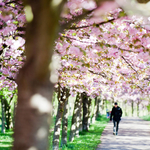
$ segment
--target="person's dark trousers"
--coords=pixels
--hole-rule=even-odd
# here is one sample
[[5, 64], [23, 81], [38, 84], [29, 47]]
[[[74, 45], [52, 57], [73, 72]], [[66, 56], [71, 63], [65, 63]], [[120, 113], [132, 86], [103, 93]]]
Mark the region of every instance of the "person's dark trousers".
[[113, 120], [114, 126], [113, 131], [116, 135], [118, 133], [119, 121], [117, 121]]

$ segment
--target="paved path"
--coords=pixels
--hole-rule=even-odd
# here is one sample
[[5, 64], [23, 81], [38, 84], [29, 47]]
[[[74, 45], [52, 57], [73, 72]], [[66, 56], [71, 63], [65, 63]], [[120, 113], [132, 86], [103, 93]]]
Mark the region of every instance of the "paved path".
[[98, 147], [96, 150], [150, 150], [150, 122], [146, 121], [144, 121], [138, 118], [128, 117], [123, 117], [119, 125], [119, 129], [118, 134], [117, 136], [113, 135], [113, 124], [112, 122], [108, 123], [108, 124], [102, 134], [101, 141], [102, 142]]

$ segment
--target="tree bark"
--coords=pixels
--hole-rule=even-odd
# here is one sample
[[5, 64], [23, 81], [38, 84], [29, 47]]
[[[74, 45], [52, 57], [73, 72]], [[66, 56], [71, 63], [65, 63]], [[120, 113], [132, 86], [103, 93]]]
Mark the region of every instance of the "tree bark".
[[83, 117], [83, 110], [82, 97], [81, 97], [79, 110], [80, 114], [79, 115], [79, 132], [83, 131], [82, 119]]
[[83, 121], [82, 122], [83, 130], [88, 131], [88, 98], [86, 93], [84, 93], [86, 92], [82, 93], [82, 97], [83, 109]]
[[5, 104], [3, 99], [1, 97], [1, 102], [2, 116], [2, 126], [1, 131], [4, 135], [5, 131]]
[[102, 103], [101, 108], [102, 114], [106, 114], [104, 112], [104, 108], [105, 102], [102, 98]]
[[94, 123], [96, 119], [98, 106], [98, 98], [96, 96], [94, 106], [94, 110], [92, 119], [92, 123]]
[[24, 150], [31, 149], [44, 150], [48, 149], [48, 145], [49, 141], [48, 139], [51, 116], [52, 106], [51, 102], [53, 89], [53, 82], [52, 75], [50, 72], [51, 68], [50, 67], [51, 58], [53, 53], [53, 47], [56, 36], [58, 32], [59, 26], [59, 22], [58, 22], [64, 1], [61, 1], [59, 5], [54, 6], [51, 0], [36, 0], [28, 1], [24, 0], [26, 8], [29, 10], [27, 17], [31, 17], [28, 23], [27, 22], [26, 39], [25, 49], [26, 55], [26, 62], [23, 67], [19, 72], [17, 79], [18, 89], [18, 101], [16, 113], [14, 135], [14, 139], [13, 150]]
[[11, 109], [11, 104], [13, 97], [14, 96], [12, 96], [9, 101], [9, 103], [5, 98], [4, 101], [5, 105], [5, 109], [6, 123], [6, 129], [8, 130], [12, 127], [10, 126], [14, 124], [12, 122]]
[[79, 97], [78, 106], [76, 107], [78, 107], [77, 111], [76, 115], [77, 113], [76, 122], [76, 132], [75, 134], [78, 138], [79, 136], [79, 131], [83, 129], [80, 129], [82, 125], [82, 104], [81, 93], [79, 93]]
[[69, 141], [73, 141], [76, 133], [77, 125], [77, 121], [79, 121], [79, 117], [78, 119], [79, 116], [76, 116], [80, 114], [78, 113], [79, 109], [79, 103], [80, 99], [79, 92], [76, 97], [74, 109], [72, 118], [72, 122], [71, 126], [70, 133]]
[[140, 104], [138, 100], [137, 107], [137, 115], [139, 118], [139, 104]]
[[91, 118], [92, 110], [91, 112], [92, 108], [92, 104], [91, 106], [92, 102], [92, 100], [89, 96], [88, 101], [88, 129], [89, 129], [91, 122]]
[[134, 105], [133, 100], [131, 104], [132, 112], [132, 117], [134, 114]]
[[68, 99], [69, 95], [67, 93], [67, 98], [65, 104], [64, 103], [64, 108], [62, 122], [62, 133], [61, 142], [61, 146], [68, 144], [67, 143], [67, 136], [68, 122]]
[[127, 110], [128, 112], [127, 108], [128, 109], [126, 100], [124, 104], [125, 106], [125, 116], [128, 116]]
[[5, 109], [6, 123], [6, 129], [9, 130], [10, 128], [11, 122], [12, 124], [11, 112], [11, 108], [8, 103], [6, 99], [5, 101]]
[[62, 118], [64, 110], [64, 105], [67, 99], [68, 99], [67, 94], [68, 96], [68, 89], [59, 87], [58, 96], [58, 103], [59, 101], [58, 107], [56, 119], [55, 124], [53, 139], [53, 150], [58, 150], [59, 148], [59, 141], [61, 126], [62, 122]]
[[15, 121], [16, 109], [16, 103], [14, 101], [14, 107], [12, 120], [13, 122], [13, 129], [15, 125]]
[[99, 98], [97, 98], [97, 106], [96, 115], [96, 119], [97, 119], [100, 113], [100, 105], [101, 99]]

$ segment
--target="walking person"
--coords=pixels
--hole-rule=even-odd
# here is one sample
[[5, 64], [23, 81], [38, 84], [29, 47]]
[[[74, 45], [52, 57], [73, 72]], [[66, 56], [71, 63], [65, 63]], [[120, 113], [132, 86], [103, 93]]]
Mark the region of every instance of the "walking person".
[[114, 107], [113, 107], [111, 112], [110, 121], [112, 121], [112, 116], [113, 118], [113, 123], [114, 125], [113, 130], [113, 134], [116, 135], [118, 134], [118, 130], [120, 119], [121, 121], [122, 114], [122, 110], [118, 105], [116, 101], [114, 104]]

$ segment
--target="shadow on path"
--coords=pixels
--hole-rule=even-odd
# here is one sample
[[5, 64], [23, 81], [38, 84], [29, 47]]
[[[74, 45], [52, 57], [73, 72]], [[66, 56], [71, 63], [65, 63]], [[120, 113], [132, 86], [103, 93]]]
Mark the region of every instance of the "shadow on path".
[[108, 123], [107, 127], [105, 129], [102, 134], [101, 139], [101, 144], [99, 145], [98, 146], [96, 150], [109, 150], [113, 149], [118, 150], [150, 150], [150, 122], [142, 120], [142, 119], [130, 117], [123, 117], [119, 125], [119, 129], [118, 134], [117, 136], [113, 135], [113, 124], [112, 122]]

